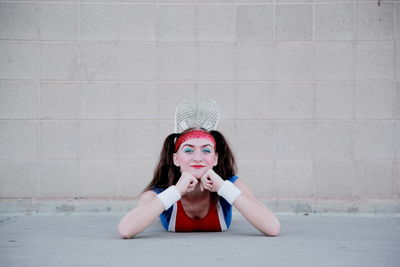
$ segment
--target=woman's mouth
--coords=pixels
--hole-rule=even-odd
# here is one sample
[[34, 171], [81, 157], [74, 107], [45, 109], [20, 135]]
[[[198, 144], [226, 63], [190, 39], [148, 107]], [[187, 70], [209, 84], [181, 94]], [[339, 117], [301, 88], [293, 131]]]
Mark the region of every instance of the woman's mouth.
[[197, 169], [199, 169], [205, 167], [207, 166], [201, 165], [192, 165], [191, 167]]

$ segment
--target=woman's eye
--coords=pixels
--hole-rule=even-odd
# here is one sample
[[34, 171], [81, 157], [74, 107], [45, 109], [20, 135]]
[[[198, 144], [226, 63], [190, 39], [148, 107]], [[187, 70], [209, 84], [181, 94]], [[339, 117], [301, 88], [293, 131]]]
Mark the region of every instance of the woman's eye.
[[184, 152], [187, 153], [193, 152], [193, 150], [191, 149], [185, 149]]
[[211, 150], [207, 149], [203, 149], [203, 152], [207, 153], [211, 153]]

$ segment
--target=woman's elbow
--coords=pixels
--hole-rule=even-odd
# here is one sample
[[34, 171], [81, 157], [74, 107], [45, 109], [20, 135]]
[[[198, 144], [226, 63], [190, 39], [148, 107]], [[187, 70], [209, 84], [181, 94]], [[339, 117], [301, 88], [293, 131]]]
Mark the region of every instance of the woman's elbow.
[[266, 229], [262, 230], [262, 233], [266, 235], [266, 236], [275, 237], [279, 235], [280, 231], [280, 225], [279, 221], [273, 224], [274, 225], [269, 225]]
[[120, 237], [123, 239], [130, 239], [134, 237], [135, 236], [128, 233], [120, 232], [119, 233]]
[[123, 239], [130, 239], [134, 237], [135, 235], [136, 234], [132, 234], [132, 232], [127, 229], [120, 224], [118, 226], [118, 230], [119, 236]]
[[273, 237], [275, 237], [279, 235], [280, 231], [280, 225], [275, 226], [274, 228], [270, 229], [270, 230], [267, 235]]

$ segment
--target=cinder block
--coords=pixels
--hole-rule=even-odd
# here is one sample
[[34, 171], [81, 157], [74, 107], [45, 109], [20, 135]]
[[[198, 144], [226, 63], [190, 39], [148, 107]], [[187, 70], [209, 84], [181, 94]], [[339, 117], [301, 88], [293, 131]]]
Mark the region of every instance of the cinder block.
[[37, 19], [39, 15], [39, 3], [30, 3], [12, 2], [8, 3], [3, 1], [0, 5], [0, 39], [35, 40], [39, 39], [39, 20]]
[[38, 131], [38, 126], [37, 122], [32, 121], [16, 120], [7, 120], [3, 121], [0, 121], [0, 159], [24, 159], [28, 160], [35, 159], [37, 155]]
[[[317, 0], [317, 2], [325, 3], [329, 3], [334, 2], [334, 3], [338, 2], [343, 3], [351, 3], [355, 0], [339, 0], [341, 1], [335, 0]], [[291, 1], [289, 0], [280, 0], [283, 1]], [[311, 0], [304, 0], [307, 1], [313, 1]], [[302, 0], [297, 0], [300, 1]], [[315, 0], [314, 2], [316, 2]]]
[[395, 3], [395, 8], [396, 8], [395, 12], [395, 16], [396, 20], [395, 25], [396, 32], [394, 34], [394, 39], [399, 40], [400, 38], [400, 3]]
[[400, 3], [397, 3], [396, 6], [395, 16], [396, 18], [396, 28], [395, 39], [398, 40], [400, 39]]
[[195, 39], [196, 9], [196, 5], [174, 5], [158, 5], [158, 12], [157, 16], [158, 20], [158, 40], [165, 41], [194, 41]]
[[78, 9], [78, 5], [71, 3], [58, 3], [54, 4], [50, 3], [40, 3], [40, 13], [39, 20], [36, 18], [34, 19], [39, 21], [40, 25], [40, 40], [79, 40]]
[[80, 37], [82, 41], [113, 41], [118, 40], [118, 7], [117, 3], [113, 4], [80, 4], [79, 17], [80, 15]]
[[397, 82], [396, 85], [397, 94], [395, 95], [397, 95], [395, 107], [396, 108], [397, 116], [397, 117], [395, 118], [400, 119], [400, 82]]
[[[79, 2], [86, 3], [90, 3], [88, 4], [94, 3], [92, 4], [101, 3], [115, 3], [118, 1], [116, 0], [84, 0]], [[43, 0], [46, 1], [52, 2], [52, 0]], [[58, 0], [54, 2], [61, 1], [65, 1], [63, 0]], [[70, 1], [72, 0], [68, 0], [66, 1]], [[136, 0], [131, 0], [134, 1]], [[123, 2], [122, 0], [121, 2]]]
[[198, 84], [198, 102], [201, 103], [207, 99], [214, 99], [217, 103], [220, 109], [220, 119], [236, 119], [237, 108], [236, 101], [236, 83], [224, 83], [204, 82]]
[[353, 198], [353, 193], [355, 177], [355, 167], [353, 161], [314, 161], [314, 180], [316, 193], [316, 197], [325, 198], [340, 198], [349, 199]]
[[271, 122], [260, 120], [237, 121], [236, 135], [237, 137], [237, 149], [236, 149], [238, 157], [249, 158], [272, 158], [275, 156], [275, 152], [274, 148], [276, 140], [274, 134], [273, 123]]
[[314, 197], [315, 193], [315, 185], [313, 176], [313, 164], [312, 160], [276, 160], [275, 165], [276, 181], [274, 184], [274, 192], [276, 197]]
[[356, 66], [355, 79], [390, 79], [394, 77], [394, 63], [393, 65], [395, 59], [394, 54], [394, 42], [385, 42], [382, 41], [378, 42], [357, 42], [355, 46], [356, 50]]
[[316, 121], [316, 134], [315, 138], [316, 148], [316, 158], [321, 158], [342, 159], [351, 159], [353, 155], [353, 123], [349, 121]]
[[38, 44], [33, 43], [11, 42], [0, 42], [0, 79], [38, 79], [39, 77], [40, 69]]
[[382, 2], [379, 6], [375, 3], [357, 3], [356, 6], [356, 40], [393, 40], [394, 36], [394, 3]]
[[394, 121], [360, 121], [356, 123], [355, 148], [355, 155], [356, 159], [364, 158], [385, 159], [393, 159], [394, 155]]
[[198, 5], [198, 41], [234, 41], [236, 32], [236, 6], [232, 5]]
[[[311, 43], [279, 43], [277, 46], [277, 79], [285, 81], [296, 80], [305, 80], [307, 81], [314, 80], [315, 76], [315, 63], [316, 59], [315, 52], [315, 45]], [[268, 63], [272, 65], [272, 62]]]
[[310, 121], [286, 121], [284, 122], [276, 122], [275, 127], [276, 127], [275, 136], [276, 156], [279, 158], [312, 158], [314, 155], [314, 148], [315, 132], [313, 123]]
[[274, 80], [276, 76], [276, 60], [277, 62], [276, 48], [274, 44], [240, 43], [236, 44], [235, 57], [235, 64], [236, 80]]
[[35, 161], [13, 160], [0, 160], [0, 198], [28, 198], [36, 196], [37, 190], [37, 179], [38, 175], [37, 162]]
[[275, 31], [275, 36], [276, 40], [282, 41], [305, 40], [312, 40], [313, 36], [313, 7], [310, 5], [276, 5], [275, 11], [276, 21]]
[[133, 160], [118, 160], [118, 196], [125, 197], [139, 197], [142, 192], [145, 188], [150, 182], [152, 180], [156, 162], [154, 159], [137, 159]]
[[[191, 2], [206, 3], [206, 4], [209, 3], [233, 3], [236, 1], [234, 0], [187, 0], [187, 2]], [[250, 0], [243, 0], [245, 1], [241, 1], [241, 2], [245, 2]], [[184, 0], [178, 0], [181, 1], [186, 1]], [[263, 0], [266, 1], [271, 1], [269, 0]], [[172, 1], [174, 0], [169, 0]]]
[[311, 119], [313, 118], [315, 98], [315, 83], [276, 83], [276, 97], [274, 110], [275, 118], [278, 119]]
[[238, 148], [237, 139], [236, 129], [237, 129], [236, 125], [236, 121], [230, 120], [220, 120], [219, 122], [216, 130], [220, 132], [228, 143], [234, 155], [235, 159], [237, 159], [240, 155], [236, 153]]
[[117, 169], [117, 161], [112, 159], [106, 160], [96, 159], [98, 160], [79, 160], [79, 191], [80, 197], [114, 197], [117, 192], [117, 184], [116, 182], [118, 178]]
[[336, 42], [338, 43], [317, 43], [315, 47], [316, 49], [315, 74], [315, 78], [318, 80], [330, 80], [353, 79], [354, 75], [354, 62], [353, 58], [354, 52], [353, 44], [348, 42], [344, 43]]
[[175, 124], [174, 119], [170, 118], [172, 119], [166, 120], [159, 120], [158, 123], [158, 135], [154, 140], [155, 144], [158, 145], [157, 153], [155, 156], [158, 158], [160, 151], [161, 153], [162, 146], [167, 136], [173, 133], [174, 133]]
[[395, 104], [396, 94], [394, 89], [394, 85], [392, 81], [384, 80], [378, 81], [356, 81], [356, 118], [361, 119], [391, 119], [395, 118]]
[[40, 158], [78, 158], [79, 134], [79, 121], [41, 121], [40, 124], [40, 132], [39, 155]]
[[241, 41], [273, 41], [273, 5], [237, 5], [237, 33], [236, 40]]
[[353, 40], [354, 36], [353, 31], [353, 25], [354, 21], [353, 14], [353, 4], [345, 4], [338, 3], [334, 4], [315, 5], [315, 40]]
[[195, 101], [196, 97], [196, 85], [191, 82], [180, 82], [182, 83], [174, 82], [168, 83], [158, 83], [156, 89], [157, 102], [158, 110], [158, 117], [161, 119], [165, 119], [174, 120], [176, 106], [185, 99], [191, 101]]
[[237, 113], [239, 119], [270, 119], [275, 118], [276, 87], [276, 83], [263, 83], [259, 82], [255, 83], [248, 83], [242, 82], [238, 83], [237, 100]]
[[274, 161], [266, 159], [238, 159], [238, 175], [241, 180], [246, 183], [254, 194], [258, 197], [271, 197], [275, 196], [275, 191], [274, 193], [275, 186], [274, 186], [277, 182], [275, 178], [274, 169]]
[[158, 123], [154, 121], [126, 120], [128, 121], [119, 121], [118, 130], [118, 155], [124, 158], [128, 157], [133, 158], [151, 158], [159, 154], [160, 143], [153, 141], [159, 139], [158, 132]]
[[79, 45], [75, 44], [61, 44], [45, 43], [41, 43], [40, 46], [40, 74], [41, 79], [56, 80], [77, 80], [79, 76]]
[[118, 95], [117, 93], [118, 100], [119, 116], [123, 119], [154, 119], [158, 118], [158, 111], [156, 95], [155, 82], [120, 82], [118, 85]]
[[197, 75], [197, 62], [198, 52], [195, 43], [160, 43], [158, 47], [158, 60], [157, 64], [158, 78], [162, 80], [194, 80]]
[[391, 199], [395, 197], [396, 191], [394, 187], [394, 177], [393, 173], [394, 169], [394, 165], [392, 160], [387, 160], [383, 161], [361, 161], [357, 162], [357, 172], [355, 188], [355, 196], [362, 199], [365, 198], [378, 198]]
[[234, 67], [235, 63], [234, 56], [234, 45], [231, 43], [199, 43], [198, 80], [234, 80], [235, 78]]
[[41, 119], [79, 119], [79, 83], [50, 83], [42, 82], [40, 85], [40, 107], [39, 111]]
[[[77, 160], [42, 160], [38, 162], [39, 167], [38, 184], [38, 197], [59, 198], [73, 198], [79, 196], [79, 188], [78, 169], [79, 165]], [[96, 182], [93, 186], [94, 187], [98, 186]]]
[[[399, 41], [395, 43], [395, 47], [396, 59], [395, 57], [396, 65], [395, 75], [399, 80], [400, 78], [400, 43]], [[399, 21], [400, 19], [400, 14], [399, 16]], [[400, 37], [399, 38], [400, 40]]]
[[115, 44], [87, 43], [81, 43], [80, 48], [80, 78], [83, 80], [114, 80], [118, 78], [117, 67], [118, 64], [117, 45]]
[[353, 81], [332, 81], [330, 82], [318, 82], [316, 85], [316, 118], [321, 119], [353, 119], [354, 101], [354, 96]]
[[394, 189], [396, 190], [395, 194], [395, 198], [398, 199], [400, 199], [400, 161], [395, 161], [395, 168], [396, 168], [395, 172], [394, 185]]
[[86, 121], [81, 121], [80, 125], [79, 142], [79, 156], [82, 158], [115, 158], [117, 155], [117, 139], [117, 121], [113, 120], [88, 120]]
[[124, 41], [155, 41], [157, 38], [156, 33], [157, 9], [157, 5], [134, 5], [120, 4], [119, 7], [118, 19], [119, 27], [119, 40]]
[[156, 64], [157, 66], [157, 48], [156, 44], [152, 43], [123, 43], [118, 46], [119, 58], [118, 72], [120, 76], [120, 80], [152, 80], [156, 79], [157, 71]]
[[[136, 3], [138, 2], [143, 3], [143, 0], [120, 0], [121, 3]], [[157, 0], [147, 0], [149, 1], [145, 1], [148, 2], [153, 3], [160, 2]], [[178, 0], [176, 1], [172, 1], [174, 2], [185, 1], [183, 0]], [[195, 0], [187, 0], [192, 2]], [[112, 0], [114, 1], [116, 0]], [[164, 2], [166, 2], [165, 0]]]
[[[396, 120], [395, 125], [394, 141], [395, 143], [395, 157], [396, 159], [400, 159], [400, 121], [398, 120]], [[399, 170], [400, 172], [400, 169]], [[400, 174], [399, 175], [400, 177]]]
[[0, 82], [0, 119], [36, 119], [38, 115], [38, 100], [39, 88], [38, 83], [7, 82]]
[[104, 83], [92, 82], [84, 83], [84, 82], [80, 84], [80, 117], [84, 119], [114, 119], [118, 117], [118, 95], [117, 97], [118, 84], [116, 83], [102, 82]]
[[[291, 3], [295, 3], [299, 2], [299, 3], [303, 2], [305, 3], [312, 2], [315, 0], [276, 0], [276, 2], [280, 2], [284, 3], [287, 2]], [[338, 0], [334, 0], [336, 1]]]

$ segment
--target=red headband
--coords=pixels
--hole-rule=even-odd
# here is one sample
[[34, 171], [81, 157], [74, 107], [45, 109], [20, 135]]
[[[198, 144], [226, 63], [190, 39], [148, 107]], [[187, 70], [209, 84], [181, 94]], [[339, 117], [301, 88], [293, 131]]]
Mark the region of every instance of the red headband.
[[216, 143], [214, 138], [210, 133], [200, 130], [193, 130], [181, 135], [176, 141], [175, 146], [175, 152], [178, 150], [181, 145], [181, 144], [190, 139], [198, 138], [205, 139], [211, 141], [215, 148]]

